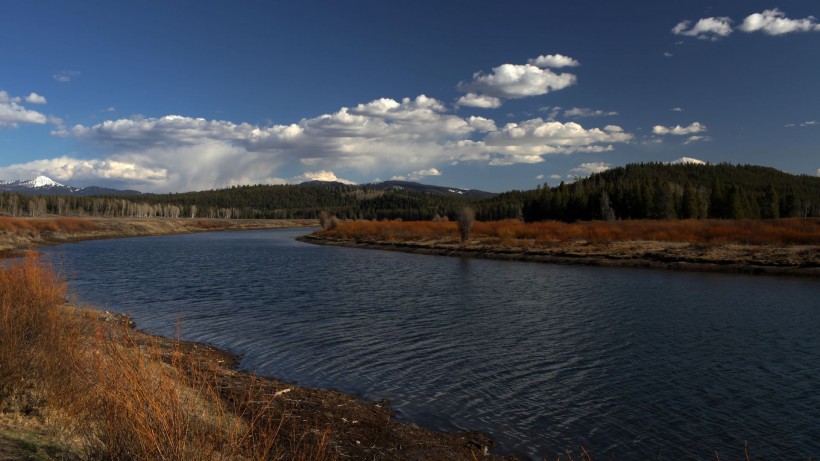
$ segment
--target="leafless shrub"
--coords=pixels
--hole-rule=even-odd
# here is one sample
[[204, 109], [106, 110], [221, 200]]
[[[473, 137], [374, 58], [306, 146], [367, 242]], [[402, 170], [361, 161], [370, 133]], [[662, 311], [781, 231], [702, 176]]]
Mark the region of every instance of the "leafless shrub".
[[462, 242], [468, 241], [470, 234], [471, 230], [475, 221], [475, 213], [473, 209], [469, 207], [465, 207], [459, 212], [457, 222], [460, 235]]

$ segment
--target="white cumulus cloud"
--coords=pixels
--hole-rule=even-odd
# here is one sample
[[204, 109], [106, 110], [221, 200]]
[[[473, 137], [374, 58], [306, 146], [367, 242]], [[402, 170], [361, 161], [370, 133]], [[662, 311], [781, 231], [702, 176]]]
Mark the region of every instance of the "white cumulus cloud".
[[473, 93], [469, 93], [461, 97], [456, 101], [456, 105], [461, 106], [481, 108], [499, 108], [502, 104], [501, 99], [495, 97], [484, 95], [480, 95]]
[[747, 16], [739, 27], [739, 29], [745, 32], [756, 32], [760, 31], [769, 35], [779, 35], [797, 32], [803, 32], [820, 31], [820, 27], [815, 18], [811, 16], [801, 19], [788, 19], [783, 12], [776, 8], [775, 9], [765, 10], [761, 13], [755, 13]]
[[580, 65], [578, 61], [570, 57], [559, 54], [552, 55], [541, 55], [536, 58], [529, 59], [528, 64], [543, 68], [547, 67], [551, 68], [572, 67], [576, 67]]
[[29, 95], [24, 98], [24, 99], [27, 103], [34, 104], [46, 104], [47, 102], [46, 98], [32, 91]]
[[706, 126], [698, 122], [694, 122], [688, 126], [684, 127], [680, 125], [677, 125], [673, 127], [666, 127], [659, 125], [654, 126], [652, 132], [657, 135], [688, 135], [703, 132], [707, 130]]
[[[0, 128], [9, 127], [13, 128], [22, 123], [35, 124], [46, 124], [50, 119], [45, 115], [39, 112], [25, 108], [19, 104], [23, 98], [15, 97], [11, 97], [7, 92], [0, 90]], [[36, 95], [34, 92], [32, 95]]]
[[492, 119], [477, 116], [461, 117], [451, 112], [441, 101], [424, 95], [400, 99], [382, 98], [288, 124], [261, 125], [174, 115], [112, 119], [95, 124], [65, 127], [60, 120], [26, 109], [4, 92], [0, 92], [0, 123], [54, 123], [53, 135], [74, 138], [85, 144], [80, 149], [94, 154], [89, 158], [62, 157], [0, 167], [0, 177], [34, 177], [42, 173], [68, 184], [99, 183], [94, 179], [105, 179], [104, 183], [151, 192], [201, 190], [243, 184], [274, 184], [315, 179], [346, 181], [335, 176], [337, 171], [347, 178], [402, 176], [412, 180], [441, 174], [440, 165], [466, 162], [481, 162], [497, 165], [542, 162], [544, 155], [611, 151], [614, 144], [630, 141], [633, 136], [614, 124], [599, 128], [586, 128], [578, 124], [535, 119], [498, 127]]
[[608, 125], [604, 129], [596, 128], [586, 129], [580, 124], [573, 122], [564, 123], [537, 118], [519, 123], [509, 123], [499, 130], [488, 135], [485, 140], [486, 147], [495, 155], [490, 163], [496, 165], [518, 163], [535, 163], [543, 161], [542, 155], [551, 154], [565, 154], [579, 152], [605, 152], [613, 149], [612, 143], [621, 143], [630, 141], [634, 135], [624, 132], [620, 126]]
[[679, 23], [672, 29], [672, 33], [676, 35], [688, 36], [706, 40], [716, 40], [722, 37], [726, 37], [732, 33], [731, 19], [727, 17], [711, 17], [699, 19], [694, 25], [691, 21], [686, 20]]
[[531, 64], [518, 65], [514, 64], [503, 64], [492, 69], [491, 73], [487, 74], [480, 72], [474, 73], [472, 81], [459, 83], [458, 88], [462, 91], [485, 95], [500, 98], [512, 99], [543, 95], [553, 91], [563, 89], [576, 83], [576, 75], [569, 73], [557, 74], [548, 69], [541, 68]]

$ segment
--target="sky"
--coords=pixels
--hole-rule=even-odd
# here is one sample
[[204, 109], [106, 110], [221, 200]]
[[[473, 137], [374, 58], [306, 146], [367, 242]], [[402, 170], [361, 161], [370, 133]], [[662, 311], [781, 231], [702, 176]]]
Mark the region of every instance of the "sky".
[[569, 182], [601, 170], [638, 162], [669, 162], [685, 157], [711, 162], [770, 166], [791, 173], [820, 176], [820, 1], [723, 1], [424, 1], [77, 1], [3, 0], [0, 4], [0, 180], [27, 179], [42, 175], [75, 187], [93, 185], [156, 192], [207, 190], [237, 185], [297, 183], [313, 179], [366, 183], [395, 179], [496, 192]]

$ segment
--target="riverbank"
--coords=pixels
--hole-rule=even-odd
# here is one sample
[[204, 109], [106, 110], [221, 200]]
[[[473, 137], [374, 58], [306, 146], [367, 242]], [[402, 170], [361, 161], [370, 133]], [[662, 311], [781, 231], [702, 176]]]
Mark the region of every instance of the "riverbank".
[[38, 218], [19, 218], [1, 217], [0, 222], [0, 256], [18, 256], [28, 250], [36, 248], [88, 240], [195, 233], [201, 232], [253, 230], [318, 226], [318, 220], [312, 219], [284, 220], [262, 219], [257, 220], [243, 219], [131, 218], [93, 218], [89, 217], [75, 218], [56, 217]]
[[[553, 229], [520, 223], [475, 223], [485, 225], [465, 242], [461, 242], [454, 223], [427, 223], [423, 224], [386, 222], [372, 223], [342, 223], [337, 229], [320, 231], [298, 238], [304, 242], [318, 244], [406, 252], [410, 253], [591, 266], [648, 268], [671, 270], [820, 277], [820, 227], [816, 220], [803, 223], [785, 222], [790, 226], [803, 226], [806, 230], [799, 234], [788, 228], [789, 237], [768, 237], [753, 224], [725, 222], [678, 222], [665, 222], [658, 225], [664, 237], [659, 237], [657, 231], [644, 231], [645, 239], [637, 237], [639, 229], [631, 236], [629, 227], [649, 227], [646, 223], [626, 224], [619, 223], [549, 224]], [[717, 225], [722, 226], [717, 237], [708, 238], [708, 226], [715, 230]], [[791, 237], [795, 242], [783, 241]]]
[[[68, 313], [84, 324], [83, 329], [111, 339], [114, 343], [97, 347], [97, 354], [114, 348], [122, 358], [144, 353], [147, 362], [132, 365], [149, 372], [142, 378], [160, 381], [169, 378], [154, 370], [156, 366], [180, 371], [179, 377], [161, 384], [163, 390], [175, 389], [184, 393], [196, 393], [206, 386], [205, 398], [212, 392], [226, 407], [214, 410], [216, 403], [199, 404], [212, 410], [204, 417], [215, 420], [239, 419], [242, 424], [256, 429], [241, 436], [268, 438], [266, 452], [278, 454], [277, 459], [417, 460], [422, 459], [474, 460], [478, 458], [490, 460], [513, 459], [485, 454], [494, 442], [480, 433], [440, 433], [392, 420], [389, 402], [368, 403], [359, 400], [354, 396], [330, 390], [308, 388], [236, 370], [237, 358], [225, 352], [203, 344], [152, 336], [131, 329], [127, 318], [110, 312], [64, 306]], [[62, 410], [33, 404], [21, 411], [0, 413], [0, 459], [87, 459], [93, 449], [87, 445], [89, 436], [83, 429], [66, 430], [79, 421]], [[166, 400], [173, 392], [160, 392], [157, 402], [145, 402], [145, 407], [162, 406], [173, 410], [141, 418], [186, 418], [175, 399]], [[163, 428], [169, 421], [140, 421], [135, 417], [134, 425], [150, 425]], [[267, 459], [250, 453], [236, 459]], [[200, 459], [200, 453], [183, 459]], [[239, 452], [241, 447], [230, 447], [229, 451]], [[204, 372], [207, 382], [200, 381]], [[113, 425], [127, 424], [109, 421]], [[212, 452], [214, 447], [202, 448]]]
[[486, 454], [493, 443], [486, 436], [475, 433], [440, 433], [394, 421], [388, 402], [368, 403], [341, 392], [308, 388], [236, 370], [237, 358], [207, 345], [154, 336], [137, 331], [127, 317], [119, 314], [63, 304], [66, 293], [66, 283], [33, 254], [0, 270], [0, 421], [0, 460], [13, 459], [168, 459], [191, 460], [207, 459], [396, 460], [440, 459], [464, 460], [505, 458]]

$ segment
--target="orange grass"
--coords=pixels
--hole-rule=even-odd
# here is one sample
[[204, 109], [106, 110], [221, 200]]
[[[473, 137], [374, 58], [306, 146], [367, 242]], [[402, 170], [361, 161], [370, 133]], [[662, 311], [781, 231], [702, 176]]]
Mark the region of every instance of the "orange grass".
[[73, 352], [77, 350], [79, 342], [79, 329], [61, 306], [66, 292], [66, 283], [56, 275], [47, 262], [41, 261], [35, 253], [30, 253], [22, 261], [12, 262], [0, 271], [0, 410], [26, 408], [43, 399], [59, 399], [63, 394], [58, 390], [68, 383]]
[[223, 397], [225, 370], [212, 363], [194, 363], [178, 348], [160, 347], [158, 338], [148, 339], [124, 326], [104, 326], [100, 323], [81, 323], [82, 316], [64, 305], [67, 284], [35, 253], [28, 253], [26, 257], [0, 268], [0, 412], [47, 414], [61, 418], [60, 429], [73, 431], [70, 438], [83, 441], [81, 450], [94, 460], [205, 460], [224, 459], [265, 460], [269, 459], [310, 460], [334, 459], [327, 430], [276, 412], [275, 395], [265, 394], [265, 386], [255, 381], [233, 394], [230, 402]]
[[6, 217], [0, 217], [0, 231], [22, 234], [34, 234], [46, 232], [76, 232], [97, 230], [96, 224], [88, 220], [76, 218], [34, 219]]
[[[539, 243], [555, 243], [577, 241], [600, 243], [647, 240], [704, 244], [724, 244], [728, 243], [762, 245], [820, 245], [820, 219], [787, 218], [774, 220], [643, 220], [608, 222], [597, 221], [572, 223], [554, 221], [527, 223], [516, 220], [476, 222], [471, 233], [471, 239], [492, 239], [502, 243], [513, 243], [518, 240]], [[458, 240], [457, 224], [450, 222], [372, 222], [361, 221], [341, 223], [337, 229], [321, 231], [322, 235], [338, 238], [395, 242], [447, 239]]]

